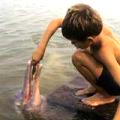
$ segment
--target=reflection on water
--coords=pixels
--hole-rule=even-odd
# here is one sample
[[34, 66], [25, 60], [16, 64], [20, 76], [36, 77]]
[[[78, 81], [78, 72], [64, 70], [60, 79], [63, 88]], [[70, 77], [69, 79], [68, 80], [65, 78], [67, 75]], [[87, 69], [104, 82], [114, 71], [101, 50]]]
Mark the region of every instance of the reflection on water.
[[[0, 120], [24, 120], [23, 116], [21, 114], [17, 114], [15, 111], [13, 103], [13, 97], [18, 90], [21, 89], [24, 76], [24, 72], [26, 67], [26, 64], [27, 60], [31, 58], [31, 54], [36, 47], [41, 35], [45, 29], [50, 20], [54, 18], [59, 16], [60, 17], [64, 16], [64, 14], [68, 6], [74, 3], [73, 1], [69, 2], [70, 1], [66, 1], [66, 5], [67, 6], [63, 7], [64, 0], [58, 1], [54, 3], [56, 5], [54, 5], [49, 1], [43, 1], [39, 0], [39, 3], [38, 1], [30, 0], [0, 0]], [[71, 60], [70, 55], [74, 52], [75, 48], [66, 40], [61, 36], [60, 30], [58, 30], [58, 31], [51, 40], [48, 45], [44, 59], [42, 62], [43, 63], [43, 67], [41, 75], [41, 85], [42, 83], [41, 89], [43, 94], [45, 95], [47, 94], [56, 88], [63, 84], [63, 82], [67, 82], [72, 79], [73, 75], [77, 73], [74, 68], [71, 64]], [[119, 21], [118, 21], [114, 23], [117, 27], [119, 30]], [[110, 21], [110, 24], [114, 21], [110, 20]]]

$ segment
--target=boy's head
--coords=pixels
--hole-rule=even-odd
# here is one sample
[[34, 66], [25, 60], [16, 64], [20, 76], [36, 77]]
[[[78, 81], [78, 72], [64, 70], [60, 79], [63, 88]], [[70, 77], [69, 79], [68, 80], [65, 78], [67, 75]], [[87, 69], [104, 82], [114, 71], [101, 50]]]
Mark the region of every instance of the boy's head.
[[62, 28], [62, 32], [63, 36], [72, 41], [72, 42], [76, 41], [76, 40], [80, 42], [84, 42], [90, 37], [96, 36], [101, 32], [102, 28], [103, 24], [102, 26], [102, 21], [100, 16], [99, 15], [94, 9], [87, 5], [83, 4], [79, 4], [75, 5], [68, 9], [67, 13], [63, 21]]

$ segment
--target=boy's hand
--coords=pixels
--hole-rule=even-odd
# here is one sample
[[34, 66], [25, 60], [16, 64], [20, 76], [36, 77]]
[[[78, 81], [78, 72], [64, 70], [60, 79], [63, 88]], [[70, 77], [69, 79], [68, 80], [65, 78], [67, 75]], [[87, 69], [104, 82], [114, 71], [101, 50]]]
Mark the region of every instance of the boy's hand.
[[32, 65], [36, 65], [38, 62], [39, 64], [39, 62], [43, 57], [42, 53], [38, 47], [32, 54]]
[[36, 70], [36, 65], [39, 63], [43, 56], [41, 51], [38, 47], [32, 54], [32, 59], [31, 63], [33, 67], [32, 74], [34, 74]]

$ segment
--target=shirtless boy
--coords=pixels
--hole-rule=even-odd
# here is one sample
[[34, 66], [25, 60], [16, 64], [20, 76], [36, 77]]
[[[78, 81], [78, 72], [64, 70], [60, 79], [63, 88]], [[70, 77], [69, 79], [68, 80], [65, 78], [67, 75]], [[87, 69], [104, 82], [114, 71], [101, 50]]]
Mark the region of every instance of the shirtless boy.
[[[83, 4], [78, 4], [69, 8], [64, 19], [60, 18], [51, 21], [43, 35], [40, 41], [38, 48], [34, 51], [32, 56], [33, 64], [37, 64], [43, 58], [47, 44], [51, 37], [56, 31], [59, 28], [61, 28], [63, 36], [69, 40], [70, 40], [73, 45], [77, 48], [77, 50], [72, 56], [72, 60], [73, 64], [80, 73], [91, 83], [92, 87], [90, 87], [81, 91], [81, 90], [77, 91], [76, 95], [86, 94], [89, 92], [94, 92], [96, 93], [92, 96], [82, 99], [82, 102], [88, 105], [95, 106], [101, 105], [109, 103], [114, 102], [116, 96], [120, 95], [120, 41], [118, 37], [112, 31], [109, 26], [106, 25], [102, 23], [102, 20], [100, 16], [97, 12], [97, 11], [90, 7], [90, 6]], [[82, 52], [79, 48], [83, 49]]]

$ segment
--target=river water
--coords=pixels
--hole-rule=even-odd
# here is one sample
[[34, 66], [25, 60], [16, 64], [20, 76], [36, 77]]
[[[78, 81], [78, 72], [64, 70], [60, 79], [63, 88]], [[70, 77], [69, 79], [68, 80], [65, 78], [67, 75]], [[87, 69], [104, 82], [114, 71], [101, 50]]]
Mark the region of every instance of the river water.
[[[0, 120], [25, 120], [21, 114], [16, 113], [14, 106], [14, 96], [18, 90], [22, 89], [22, 84], [27, 61], [31, 58], [32, 53], [36, 48], [42, 34], [50, 21], [55, 18], [60, 17], [64, 17], [67, 8], [71, 5], [83, 1], [77, 0], [59, 0], [61, 1], [49, 0], [0, 0]], [[60, 28], [51, 39], [48, 45], [43, 61], [42, 60], [43, 67], [41, 75], [41, 90], [43, 95], [46, 95], [60, 86], [64, 83], [69, 81], [78, 73], [75, 69], [71, 63], [71, 56], [76, 49], [71, 45], [69, 41], [62, 37]], [[120, 16], [113, 13], [112, 17], [108, 8], [106, 13], [103, 12], [105, 10], [100, 9], [104, 16], [109, 15], [103, 19], [108, 22], [113, 28], [115, 32], [119, 33], [120, 25], [120, 20], [118, 16]], [[87, 2], [99, 9], [101, 6], [97, 6], [100, 2], [96, 3], [92, 0], [87, 0]]]

